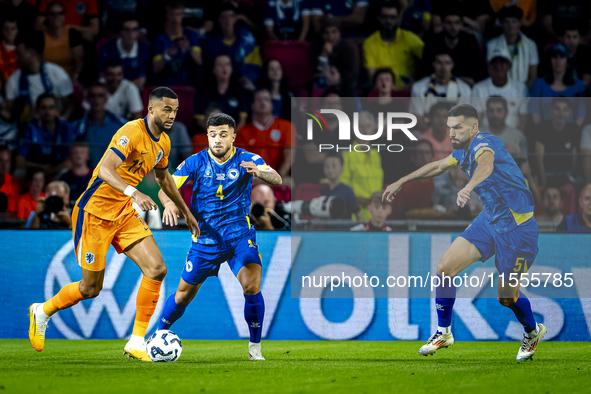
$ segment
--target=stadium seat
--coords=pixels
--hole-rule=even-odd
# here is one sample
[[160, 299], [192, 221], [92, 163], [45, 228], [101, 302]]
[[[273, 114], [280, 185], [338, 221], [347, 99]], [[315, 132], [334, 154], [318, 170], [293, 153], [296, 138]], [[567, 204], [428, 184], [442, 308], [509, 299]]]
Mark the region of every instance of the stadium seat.
[[309, 82], [312, 78], [312, 74], [308, 64], [308, 43], [289, 41], [267, 41], [262, 48], [262, 55], [265, 62], [274, 59], [279, 61], [283, 69], [284, 74], [288, 80], [292, 90], [296, 89]]
[[295, 193], [294, 200], [300, 200], [309, 201], [313, 199], [321, 196], [321, 191], [322, 185], [320, 184], [302, 183], [296, 187]]
[[192, 138], [193, 145], [193, 149], [194, 153], [197, 153], [203, 150], [208, 148], [208, 140], [207, 135], [202, 133], [197, 133], [199, 134], [195, 134]]
[[564, 215], [574, 214], [576, 210], [576, 201], [575, 197], [576, 193], [575, 189], [573, 185], [568, 183], [559, 188], [563, 196], [561, 212]]
[[272, 189], [276, 200], [277, 202], [281, 201], [283, 202], [287, 202], [291, 201], [291, 187], [287, 185], [281, 184], [283, 185], [279, 185], [271, 186]]
[[97, 57], [100, 53], [100, 51], [103, 45], [115, 38], [110, 37], [106, 37], [99, 40], [96, 45], [96, 49]]
[[[194, 115], [194, 104], [195, 88], [188, 86], [171, 86], [170, 88], [178, 95], [180, 104], [176, 119], [178, 121], [184, 124], [187, 128], [191, 127]], [[147, 114], [148, 103], [150, 93], [158, 86], [151, 86], [144, 89], [142, 96], [144, 108], [144, 115]]]

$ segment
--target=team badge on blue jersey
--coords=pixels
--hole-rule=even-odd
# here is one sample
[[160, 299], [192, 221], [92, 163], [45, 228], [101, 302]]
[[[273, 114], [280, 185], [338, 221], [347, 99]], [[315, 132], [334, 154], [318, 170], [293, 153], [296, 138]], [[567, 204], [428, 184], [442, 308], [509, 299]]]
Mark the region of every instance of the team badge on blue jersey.
[[234, 168], [235, 169], [230, 169], [227, 174], [228, 178], [233, 180], [237, 178], [239, 174], [239, 172], [238, 170]]

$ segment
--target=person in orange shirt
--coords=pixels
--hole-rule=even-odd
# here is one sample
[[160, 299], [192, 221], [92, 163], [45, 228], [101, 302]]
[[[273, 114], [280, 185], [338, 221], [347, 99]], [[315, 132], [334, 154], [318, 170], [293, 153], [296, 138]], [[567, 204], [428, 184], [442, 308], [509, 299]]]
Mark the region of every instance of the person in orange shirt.
[[[85, 40], [92, 42], [98, 33], [100, 28], [99, 21], [99, 12], [96, 0], [59, 0], [60, 4], [62, 4], [65, 10], [65, 24], [79, 31]], [[49, 7], [55, 1], [51, 0], [40, 0], [39, 5], [38, 14], [35, 21], [35, 30], [42, 31], [46, 20]]]
[[59, 2], [53, 2], [48, 5], [46, 16], [47, 19], [44, 28], [44, 48], [43, 57], [44, 61], [56, 64], [63, 68], [74, 81], [77, 81], [79, 75], [83, 67], [84, 57], [83, 39], [81, 33], [75, 29], [65, 25], [65, 10], [63, 5]]
[[176, 188], [175, 182], [167, 170], [170, 147], [170, 139], [166, 133], [172, 126], [179, 107], [179, 100], [175, 92], [166, 87], [158, 87], [150, 94], [147, 118], [127, 122], [112, 138], [110, 144], [94, 171], [88, 187], [77, 201], [72, 213], [72, 225], [75, 251], [78, 263], [82, 269], [82, 281], [67, 284], [52, 298], [44, 303], [34, 303], [29, 308], [30, 323], [29, 338], [37, 352], [44, 349], [45, 333], [49, 318], [58, 311], [72, 307], [82, 300], [97, 297], [102, 289], [105, 271], [105, 257], [110, 245], [114, 246], [118, 253], [123, 253], [138, 265], [144, 274], [137, 296], [137, 311], [131, 338], [124, 348], [124, 355], [150, 363], [144, 340], [150, 319], [158, 302], [160, 288], [167, 271], [160, 251], [149, 228], [132, 206], [132, 200], [144, 211], [156, 209], [157, 205], [151, 198], [136, 190], [135, 186], [153, 169], [160, 187], [175, 204], [183, 215], [194, 237], [200, 236], [198, 224]]
[[292, 157], [291, 147], [294, 145], [295, 131], [290, 121], [274, 117], [272, 113], [273, 109], [270, 91], [266, 88], [256, 89], [254, 96], [254, 100], [252, 106], [252, 122], [242, 127], [238, 132], [236, 145], [244, 148], [251, 152], [259, 155], [273, 168], [277, 168], [278, 173], [284, 178], [288, 177], [291, 171]]
[[45, 182], [45, 174], [41, 171], [37, 171], [33, 173], [29, 188], [29, 191], [19, 196], [17, 202], [17, 217], [21, 219], [28, 219], [32, 211], [35, 212], [38, 200], [45, 197], [43, 190]]
[[2, 76], [5, 83], [12, 73], [19, 68], [16, 62], [16, 52], [15, 41], [18, 33], [17, 22], [14, 18], [9, 17], [3, 20], [0, 27], [1, 42], [0, 43], [0, 72]]

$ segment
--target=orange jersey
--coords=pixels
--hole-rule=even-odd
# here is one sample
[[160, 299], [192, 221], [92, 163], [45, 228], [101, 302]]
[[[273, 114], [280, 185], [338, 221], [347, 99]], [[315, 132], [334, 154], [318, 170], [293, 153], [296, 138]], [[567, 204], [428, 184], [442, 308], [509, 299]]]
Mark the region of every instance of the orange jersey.
[[[114, 135], [106, 152], [111, 151], [115, 152], [123, 161], [116, 171], [128, 185], [137, 186], [147, 173], [153, 169], [166, 170], [168, 166], [168, 158], [171, 146], [169, 136], [164, 132], [157, 140], [148, 128], [147, 118], [128, 122]], [[131, 198], [113, 188], [98, 177], [99, 168], [104, 158], [104, 154], [94, 171], [88, 187], [78, 200], [76, 204], [80, 209], [104, 220], [111, 221], [117, 220], [124, 215], [134, 212]]]
[[245, 125], [238, 131], [235, 145], [236, 145], [261, 156], [269, 166], [278, 171], [284, 163], [285, 158], [284, 153], [284, 149], [292, 146], [295, 135], [291, 122], [276, 117], [271, 124], [264, 126], [258, 126], [252, 123]]

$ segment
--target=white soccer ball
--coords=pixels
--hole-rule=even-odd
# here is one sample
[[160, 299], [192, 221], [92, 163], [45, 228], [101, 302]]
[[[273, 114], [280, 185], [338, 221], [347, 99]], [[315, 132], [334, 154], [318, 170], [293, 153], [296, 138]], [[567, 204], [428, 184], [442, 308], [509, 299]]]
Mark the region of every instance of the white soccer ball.
[[169, 330], [158, 330], [151, 335], [146, 344], [146, 351], [153, 362], [172, 362], [177, 360], [180, 356], [182, 352], [182, 346], [180, 338], [173, 332]]

